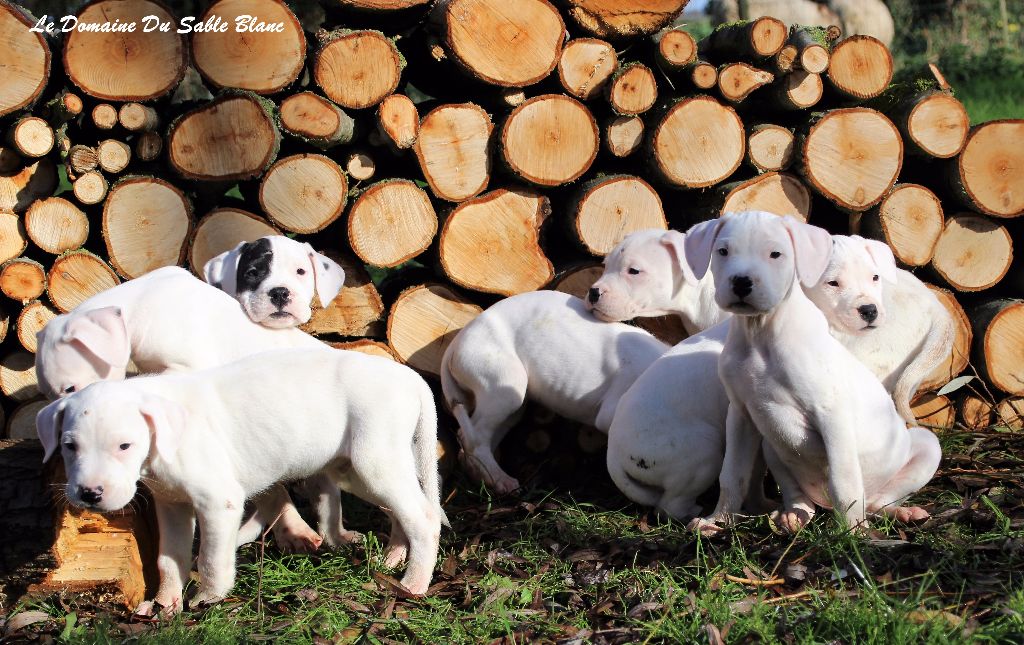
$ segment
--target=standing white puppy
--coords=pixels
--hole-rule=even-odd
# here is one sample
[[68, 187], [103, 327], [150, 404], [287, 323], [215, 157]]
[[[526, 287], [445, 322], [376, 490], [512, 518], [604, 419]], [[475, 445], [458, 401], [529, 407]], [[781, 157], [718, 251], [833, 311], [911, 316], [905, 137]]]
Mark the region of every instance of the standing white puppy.
[[936, 472], [941, 455], [937, 439], [929, 430], [906, 427], [880, 381], [831, 334], [824, 315], [799, 287], [816, 285], [828, 265], [832, 248], [832, 237], [823, 229], [763, 212], [732, 214], [694, 226], [686, 237], [686, 256], [696, 276], [703, 277], [710, 266], [714, 276], [716, 302], [734, 315], [718, 369], [730, 401], [726, 424], [726, 451], [720, 479], [721, 494], [713, 515], [693, 522], [695, 527], [712, 532], [738, 512], [751, 480], [755, 458], [763, 440], [765, 458], [783, 493], [783, 510], [777, 519], [788, 530], [797, 530], [812, 518], [816, 505], [837, 510], [851, 526], [863, 525], [867, 513], [882, 512], [904, 521], [928, 517], [922, 508], [898, 506], [905, 498], [925, 485]]
[[460, 458], [470, 474], [502, 494], [515, 490], [520, 484], [499, 466], [493, 452], [515, 422], [527, 398], [538, 402], [555, 413], [607, 432], [620, 397], [646, 368], [669, 347], [642, 329], [623, 324], [601, 322], [588, 312], [582, 299], [556, 291], [536, 291], [513, 296], [498, 302], [465, 326], [445, 351], [440, 376], [446, 402], [459, 423]]
[[339, 485], [366, 500], [386, 508], [394, 525], [385, 561], [395, 566], [408, 555], [409, 565], [401, 583], [416, 594], [428, 589], [438, 550], [440, 527], [445, 518], [440, 506], [436, 453], [436, 411], [429, 386], [409, 368], [353, 352], [325, 352], [313, 348], [269, 351], [214, 369], [98, 383], [50, 404], [37, 415], [37, 428], [48, 459], [60, 446], [68, 476], [66, 494], [72, 504], [105, 512], [118, 510], [131, 501], [140, 479], [153, 491], [160, 532], [158, 603], [170, 611], [181, 610], [183, 585], [188, 580], [196, 518], [201, 532], [199, 565], [202, 587], [192, 602], [196, 605], [223, 598], [234, 585], [236, 540], [245, 500], [282, 481], [302, 479], [323, 472]]

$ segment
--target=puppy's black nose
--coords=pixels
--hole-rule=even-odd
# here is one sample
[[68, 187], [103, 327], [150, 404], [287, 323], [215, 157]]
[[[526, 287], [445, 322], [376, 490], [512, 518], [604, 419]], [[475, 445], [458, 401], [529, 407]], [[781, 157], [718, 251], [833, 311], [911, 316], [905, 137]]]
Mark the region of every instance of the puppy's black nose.
[[288, 289], [284, 287], [276, 287], [269, 290], [268, 293], [271, 303], [277, 307], [280, 308], [287, 304], [290, 299], [290, 293]]
[[734, 276], [731, 280], [733, 293], [734, 292], [738, 297], [743, 298], [749, 295], [752, 291], [753, 284], [751, 279], [746, 276]]
[[99, 486], [95, 488], [89, 488], [82, 486], [78, 486], [78, 495], [83, 502], [90, 505], [98, 504], [102, 498], [103, 487]]
[[591, 304], [596, 304], [600, 298], [601, 294], [599, 289], [595, 287], [590, 287], [588, 294], [588, 299]]
[[862, 319], [869, 323], [873, 323], [876, 319], [878, 315], [878, 311], [876, 305], [873, 304], [861, 305], [857, 310]]

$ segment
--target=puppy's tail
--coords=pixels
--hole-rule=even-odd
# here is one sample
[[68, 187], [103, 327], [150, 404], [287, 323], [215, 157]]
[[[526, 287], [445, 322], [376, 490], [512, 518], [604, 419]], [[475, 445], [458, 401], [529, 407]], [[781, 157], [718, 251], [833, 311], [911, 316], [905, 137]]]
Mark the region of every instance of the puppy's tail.
[[933, 296], [933, 313], [931, 317], [932, 324], [923, 344], [912, 362], [906, 367], [896, 383], [893, 393], [893, 398], [900, 416], [913, 426], [918, 425], [910, 404], [923, 380], [936, 369], [950, 354], [955, 336], [954, 320], [944, 306]]
[[[451, 344], [443, 355], [439, 375], [445, 402], [452, 414], [458, 417], [457, 408], [463, 408], [463, 415], [468, 414], [464, 407], [471, 402], [471, 395], [461, 387], [452, 373], [450, 367], [456, 344]], [[461, 426], [463, 420], [459, 419]]]
[[413, 448], [418, 478], [426, 498], [435, 504], [443, 526], [450, 528], [449, 520], [441, 507], [441, 491], [437, 451], [437, 415], [433, 393], [425, 381], [419, 378], [420, 398], [420, 415], [415, 428], [413, 440]]

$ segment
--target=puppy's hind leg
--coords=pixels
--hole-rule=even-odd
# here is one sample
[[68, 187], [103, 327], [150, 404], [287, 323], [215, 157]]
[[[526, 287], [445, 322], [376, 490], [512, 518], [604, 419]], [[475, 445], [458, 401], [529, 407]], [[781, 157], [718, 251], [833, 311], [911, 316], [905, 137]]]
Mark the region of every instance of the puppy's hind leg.
[[342, 509], [339, 483], [325, 473], [320, 473], [306, 479], [303, 484], [307, 492], [314, 500], [318, 519], [318, 533], [331, 548], [338, 548], [345, 545], [362, 543], [364, 537], [361, 533], [345, 529], [342, 520]]
[[527, 387], [527, 375], [521, 365], [510, 366], [503, 371], [500, 385], [492, 387], [483, 386], [475, 390], [475, 409], [471, 415], [467, 414], [465, 407], [461, 405], [454, 406], [453, 412], [460, 425], [458, 436], [462, 448], [460, 459], [468, 472], [475, 478], [482, 481], [499, 494], [507, 494], [519, 488], [519, 482], [507, 474], [497, 463], [494, 452], [515, 421], [525, 402]]
[[907, 463], [868, 501], [868, 511], [882, 513], [902, 522], [920, 521], [929, 517], [929, 513], [925, 509], [915, 506], [900, 506], [903, 500], [926, 485], [934, 475], [941, 459], [941, 448], [935, 435], [928, 429], [917, 427], [907, 429], [911, 436], [911, 455]]
[[[322, 538], [302, 519], [283, 484], [276, 484], [255, 499], [256, 512], [253, 517], [243, 525], [243, 530], [250, 534], [253, 523], [257, 525], [260, 533], [267, 524], [273, 523], [272, 528], [277, 546], [287, 553], [310, 553], [316, 550], [322, 542]], [[259, 532], [255, 538], [250, 539], [240, 531], [239, 538], [240, 544], [259, 538]]]

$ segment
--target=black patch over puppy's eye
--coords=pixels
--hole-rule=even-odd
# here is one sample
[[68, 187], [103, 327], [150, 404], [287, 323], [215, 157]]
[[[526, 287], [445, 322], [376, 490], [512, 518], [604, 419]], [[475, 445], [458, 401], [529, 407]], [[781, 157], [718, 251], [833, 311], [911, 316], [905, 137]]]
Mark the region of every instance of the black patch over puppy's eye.
[[775, 259], [781, 257], [781, 252], [775, 251], [774, 251], [770, 253], [770, 258]]
[[721, 248], [717, 251], [720, 256], [728, 256], [728, 250], [725, 248]]
[[839, 286], [839, 282], [835, 280], [833, 280], [826, 283], [830, 286], [834, 287], [838, 287]]
[[637, 268], [631, 267], [629, 268], [628, 269], [628, 273], [632, 275], [636, 275], [641, 273], [641, 270]]

